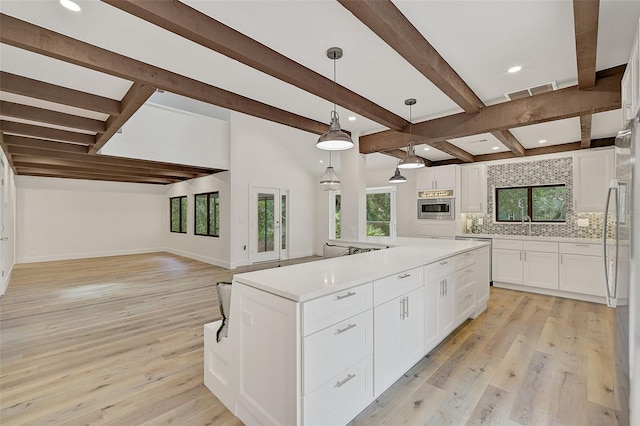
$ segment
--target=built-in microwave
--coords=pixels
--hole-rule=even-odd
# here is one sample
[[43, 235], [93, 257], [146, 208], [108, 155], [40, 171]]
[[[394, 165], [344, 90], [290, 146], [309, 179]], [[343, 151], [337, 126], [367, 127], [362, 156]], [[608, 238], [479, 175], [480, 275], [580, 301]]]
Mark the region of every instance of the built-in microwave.
[[452, 190], [421, 191], [418, 193], [417, 210], [417, 219], [455, 220], [455, 201]]

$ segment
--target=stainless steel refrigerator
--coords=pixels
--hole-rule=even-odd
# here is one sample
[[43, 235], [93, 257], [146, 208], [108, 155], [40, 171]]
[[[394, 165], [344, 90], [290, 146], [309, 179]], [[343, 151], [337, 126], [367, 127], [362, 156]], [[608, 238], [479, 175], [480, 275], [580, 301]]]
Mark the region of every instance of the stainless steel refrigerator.
[[616, 177], [611, 181], [607, 195], [603, 231], [603, 246], [605, 279], [604, 283], [608, 306], [614, 309], [614, 329], [615, 393], [620, 407], [618, 420], [620, 424], [640, 424], [640, 316], [638, 312], [640, 305], [640, 255], [640, 172], [640, 131], [639, 118], [635, 117], [617, 136], [615, 142], [615, 163]]

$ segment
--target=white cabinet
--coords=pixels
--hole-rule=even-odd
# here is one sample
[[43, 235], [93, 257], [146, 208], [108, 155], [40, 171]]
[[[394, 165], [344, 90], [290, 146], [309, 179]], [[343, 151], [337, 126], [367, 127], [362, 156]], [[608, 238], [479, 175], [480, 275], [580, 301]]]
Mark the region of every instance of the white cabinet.
[[476, 311], [474, 314], [475, 317], [485, 310], [490, 296], [490, 264], [489, 260], [491, 255], [489, 245], [480, 249], [475, 250], [475, 266], [476, 280], [475, 284], [476, 302]]
[[441, 296], [439, 292], [440, 290], [440, 284], [439, 280], [427, 280], [427, 281], [424, 287], [424, 343], [426, 352], [430, 351], [433, 348], [439, 343], [439, 308]]
[[575, 153], [573, 156], [573, 203], [574, 213], [582, 212], [599, 213], [604, 212], [607, 189], [611, 179], [615, 177], [614, 160], [614, 151], [611, 149], [605, 149]]
[[454, 307], [456, 321], [456, 325], [463, 322], [472, 315], [475, 309], [476, 294], [475, 291], [475, 269], [473, 265], [471, 265], [456, 272], [454, 276], [455, 296], [455, 309]]
[[444, 165], [446, 166], [429, 167], [421, 168], [416, 171], [416, 182], [417, 190], [438, 189], [454, 189], [456, 186], [456, 179], [457, 165]]
[[493, 239], [493, 280], [510, 284], [518, 284], [541, 288], [558, 289], [558, 243], [551, 242]]
[[486, 175], [486, 166], [483, 164], [474, 164], [470, 165], [461, 166], [461, 194], [460, 198], [461, 204], [461, 213], [486, 213], [487, 188]]
[[605, 297], [603, 258], [602, 253], [602, 246], [595, 244], [580, 244], [560, 243], [560, 252], [559, 285], [560, 290], [583, 294]]
[[446, 335], [455, 328], [455, 319], [454, 301], [455, 293], [453, 274], [451, 274], [439, 280], [439, 289], [440, 293], [438, 327], [438, 332], [441, 337]]
[[[629, 120], [637, 115], [640, 108], [640, 46], [638, 32], [636, 36], [629, 61], [622, 80], [621, 86], [623, 125], [625, 125]], [[640, 30], [640, 22], [639, 24], [639, 32]]]
[[375, 328], [374, 339], [375, 343], [374, 350], [375, 354], [374, 363], [374, 391], [376, 396], [381, 394], [385, 390], [422, 357], [424, 348], [423, 315], [424, 304], [423, 289], [419, 288], [374, 308], [374, 316]]

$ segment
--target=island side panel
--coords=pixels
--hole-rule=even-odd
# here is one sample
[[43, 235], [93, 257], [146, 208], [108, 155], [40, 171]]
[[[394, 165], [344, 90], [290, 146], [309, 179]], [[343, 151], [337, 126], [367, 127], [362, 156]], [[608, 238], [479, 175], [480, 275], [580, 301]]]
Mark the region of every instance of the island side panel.
[[300, 394], [301, 396], [300, 370], [301, 349], [299, 327], [300, 309], [297, 303], [245, 285], [234, 280], [233, 287], [231, 309], [230, 334], [236, 337], [237, 416], [246, 424], [283, 425], [296, 425], [301, 423]]

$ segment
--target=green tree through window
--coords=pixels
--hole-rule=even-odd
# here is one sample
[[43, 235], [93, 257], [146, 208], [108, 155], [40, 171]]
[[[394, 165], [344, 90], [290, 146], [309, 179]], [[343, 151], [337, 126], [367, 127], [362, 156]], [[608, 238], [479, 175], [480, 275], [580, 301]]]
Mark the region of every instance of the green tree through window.
[[197, 194], [194, 196], [195, 202], [195, 235], [212, 236], [216, 237], [219, 236], [219, 192], [210, 192], [212, 193]]
[[186, 233], [187, 227], [187, 196], [181, 196], [179, 197], [174, 197], [170, 198], [170, 232], [181, 233]]
[[564, 184], [561, 185], [547, 185], [507, 188], [496, 188], [496, 220], [499, 222], [520, 222], [524, 216], [529, 216], [533, 222], [566, 222], [566, 188]]

